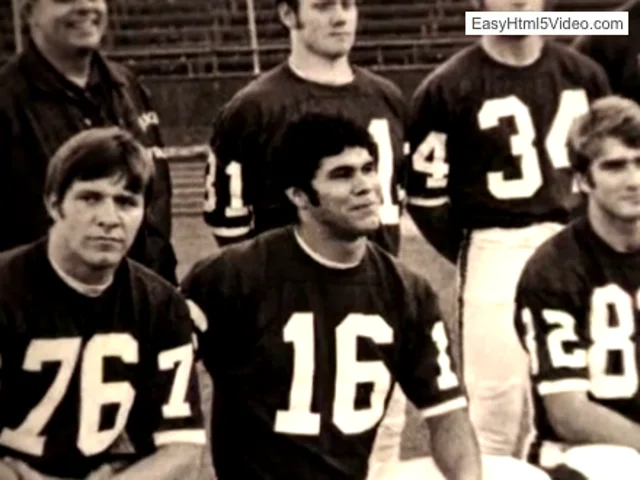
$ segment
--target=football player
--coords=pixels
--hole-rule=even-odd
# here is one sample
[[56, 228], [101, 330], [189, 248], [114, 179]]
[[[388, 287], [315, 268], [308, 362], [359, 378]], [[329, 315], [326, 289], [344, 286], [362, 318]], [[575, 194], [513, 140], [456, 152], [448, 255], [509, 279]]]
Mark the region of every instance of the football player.
[[118, 127], [92, 128], [72, 137], [60, 147], [49, 164], [45, 184], [45, 205], [54, 222], [46, 238], [0, 254], [0, 474], [12, 480], [11, 470], [20, 478], [110, 479], [173, 479], [190, 472], [200, 459], [206, 439], [193, 360], [192, 324], [187, 304], [171, 284], [125, 256], [140, 228], [154, 170], [153, 161], [147, 151], [128, 133]]
[[613, 92], [622, 96], [634, 99], [636, 102], [640, 102], [640, 71], [638, 67], [638, 58], [640, 54], [640, 0], [631, 0], [620, 7], [617, 11], [627, 11], [629, 22], [629, 35], [619, 35], [585, 36], [577, 38], [574, 44], [579, 51], [587, 55], [601, 65], [607, 74]]
[[[206, 181], [205, 220], [211, 227], [219, 245], [226, 245], [295, 221], [295, 210], [278, 185], [273, 158], [281, 135], [288, 125], [304, 114], [316, 112], [343, 115], [356, 121], [371, 133], [379, 149], [379, 174], [381, 178], [383, 198], [380, 227], [369, 236], [393, 255], [399, 252], [402, 185], [402, 171], [406, 117], [406, 103], [401, 91], [387, 79], [351, 64], [348, 57], [354, 43], [358, 17], [357, 0], [276, 0], [279, 18], [289, 31], [291, 48], [289, 58], [242, 89], [219, 111], [211, 141], [212, 154], [208, 163]], [[381, 460], [399, 456], [401, 434], [405, 421], [406, 398], [398, 391], [394, 396], [375, 448], [375, 456]]]
[[398, 200], [399, 175], [397, 169], [403, 159], [406, 107], [402, 92], [391, 82], [367, 70], [351, 65], [348, 56], [354, 43], [357, 25], [358, 9], [355, 0], [276, 0], [279, 18], [289, 31], [291, 51], [287, 60], [241, 89], [220, 111], [215, 122], [211, 146], [213, 154], [207, 167], [206, 186], [205, 218], [219, 244], [225, 245], [295, 221], [295, 211], [277, 185], [275, 176], [274, 151], [285, 128], [303, 114], [311, 112], [338, 114], [351, 118], [369, 130], [376, 141], [380, 152], [380, 173], [384, 196], [381, 211], [381, 226], [377, 239], [382, 246], [395, 254], [399, 247], [399, 226], [400, 206]]
[[[520, 456], [526, 433], [519, 430], [526, 406], [527, 377], [526, 360], [512, 325], [515, 287], [522, 266], [536, 246], [561, 228], [578, 202], [579, 195], [572, 195], [572, 177], [565, 146], [565, 139], [571, 120], [588, 109], [590, 101], [610, 92], [606, 76], [594, 62], [569, 48], [537, 36], [486, 36], [452, 57], [424, 80], [414, 94], [408, 135], [412, 151], [411, 168], [407, 187], [409, 211], [427, 240], [458, 267], [458, 293], [463, 374], [468, 389], [471, 416], [483, 453]], [[476, 7], [489, 11], [536, 11], [544, 8], [544, 0], [486, 0], [476, 2]]]
[[[628, 99], [612, 96], [595, 101], [588, 113], [578, 119], [570, 132], [568, 141], [570, 161], [576, 172], [581, 191], [588, 197], [587, 216], [575, 221], [539, 248], [527, 263], [517, 288], [516, 328], [529, 356], [536, 404], [535, 415], [537, 438], [529, 450], [530, 458], [547, 468], [564, 461], [590, 478], [636, 478], [640, 465], [640, 391], [638, 331], [640, 324], [640, 106]], [[584, 448], [586, 456], [568, 445], [603, 444], [627, 447], [634, 450]], [[616, 467], [615, 475], [602, 469]], [[619, 462], [633, 462], [633, 468]]]
[[[440, 470], [447, 479], [481, 479], [481, 465], [476, 438], [468, 420], [464, 390], [451, 364], [447, 333], [439, 311], [437, 296], [427, 283], [366, 237], [379, 226], [383, 195], [377, 170], [378, 154], [374, 139], [360, 123], [347, 119], [316, 114], [305, 116], [287, 128], [278, 155], [280, 183], [298, 213], [295, 225], [278, 228], [223, 250], [218, 256], [201, 261], [186, 277], [181, 288], [198, 311], [198, 349], [215, 385], [212, 419], [213, 464], [220, 479], [366, 479], [368, 461], [377, 428], [386, 410], [394, 383], [398, 382], [427, 422], [430, 432], [434, 462], [422, 462], [418, 470], [423, 478], [438, 478]], [[395, 470], [391, 461], [382, 470]], [[530, 478], [517, 475], [503, 478]]]

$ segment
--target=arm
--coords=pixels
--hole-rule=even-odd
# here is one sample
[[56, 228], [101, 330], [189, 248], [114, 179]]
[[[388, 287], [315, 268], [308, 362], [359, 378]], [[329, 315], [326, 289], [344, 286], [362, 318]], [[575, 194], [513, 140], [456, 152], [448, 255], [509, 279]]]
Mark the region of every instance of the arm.
[[482, 467], [479, 446], [467, 410], [463, 409], [450, 412], [442, 415], [431, 417], [426, 420], [430, 431], [431, 451], [435, 462], [447, 480], [478, 480], [482, 478]]
[[574, 444], [611, 444], [630, 447], [640, 452], [640, 425], [632, 421], [612, 410], [589, 400], [586, 391], [572, 391], [546, 395], [543, 399], [548, 418], [556, 433], [567, 442]]
[[419, 411], [421, 417], [425, 419], [430, 430], [431, 450], [437, 465], [448, 480], [473, 479], [482, 479], [481, 459], [478, 443], [468, 415], [466, 395], [451, 357], [449, 336], [441, 315], [436, 295], [424, 280], [420, 280], [415, 288], [414, 301], [410, 303], [401, 354], [397, 377], [405, 393]]
[[254, 139], [258, 134], [255, 130], [260, 119], [259, 110], [250, 103], [234, 100], [222, 108], [215, 122], [205, 174], [205, 192], [204, 221], [211, 227], [213, 235], [217, 242], [221, 246], [239, 242], [252, 236], [254, 225], [254, 220], [251, 195], [254, 193], [252, 163], [256, 154], [252, 154]]
[[202, 457], [203, 450], [203, 446], [199, 445], [179, 444], [172, 444], [160, 448], [153, 454], [136, 463], [130, 467], [108, 478], [111, 480], [138, 480], [143, 478], [147, 478], [157, 480], [188, 480], [196, 477], [193, 473], [197, 470], [193, 467], [199, 465]]
[[451, 262], [455, 264], [462, 236], [462, 231], [454, 220], [449, 195], [450, 160], [447, 155], [449, 124], [449, 114], [444, 93], [431, 78], [427, 79], [414, 94], [411, 104], [410, 120], [407, 134], [411, 152], [407, 175], [407, 210], [425, 239], [443, 256]]

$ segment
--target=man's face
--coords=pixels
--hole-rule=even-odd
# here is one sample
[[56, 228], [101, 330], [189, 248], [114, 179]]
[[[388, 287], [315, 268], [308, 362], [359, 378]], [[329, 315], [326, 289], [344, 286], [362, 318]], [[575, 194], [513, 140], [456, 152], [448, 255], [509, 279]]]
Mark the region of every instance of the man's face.
[[106, 0], [33, 0], [33, 5], [29, 17], [29, 22], [32, 34], [39, 34], [46, 44], [62, 51], [94, 50], [98, 48], [105, 32], [107, 21], [107, 7]]
[[484, 11], [512, 11], [516, 12], [523, 11], [543, 11], [545, 8], [545, 4], [546, 0], [479, 0]]
[[318, 205], [309, 207], [310, 216], [316, 221], [324, 225], [338, 237], [350, 239], [355, 239], [376, 230], [379, 226], [379, 210], [381, 206], [381, 188], [375, 162], [367, 150], [361, 147], [349, 147], [339, 154], [322, 160], [319, 168], [310, 184], [317, 194]]
[[640, 148], [633, 148], [626, 145], [619, 139], [612, 137], [605, 137], [600, 144], [600, 153], [591, 163], [589, 169], [591, 180], [583, 179], [581, 188], [589, 194], [591, 208], [598, 208], [614, 218], [624, 221], [635, 221], [640, 220]]
[[55, 223], [53, 232], [62, 237], [62, 241], [57, 243], [63, 245], [66, 250], [62, 255], [90, 269], [106, 269], [116, 267], [127, 253], [135, 238], [144, 216], [144, 202], [143, 193], [135, 194], [125, 188], [126, 180], [118, 176], [87, 181], [79, 180], [74, 181], [67, 191], [61, 203], [48, 207]]
[[303, 44], [305, 49], [321, 57], [332, 59], [337, 59], [348, 55], [354, 43], [357, 25], [358, 11], [354, 0], [299, 0], [299, 8], [295, 19], [291, 19], [290, 27], [294, 24], [294, 42], [299, 42]]

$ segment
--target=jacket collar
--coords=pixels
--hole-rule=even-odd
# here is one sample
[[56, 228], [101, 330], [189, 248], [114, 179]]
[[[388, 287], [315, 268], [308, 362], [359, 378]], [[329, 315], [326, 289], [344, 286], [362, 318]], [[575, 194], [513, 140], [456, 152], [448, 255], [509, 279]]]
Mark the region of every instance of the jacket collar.
[[[38, 49], [32, 40], [30, 40], [20, 58], [19, 63], [28, 80], [34, 85], [40, 89], [52, 93], [57, 93], [63, 91], [67, 93], [76, 91], [80, 88], [71, 82], [46, 59]], [[123, 75], [108, 62], [98, 51], [93, 54], [90, 76], [87, 87], [89, 89], [96, 85], [106, 81], [114, 85], [121, 86], [126, 84], [126, 80]]]

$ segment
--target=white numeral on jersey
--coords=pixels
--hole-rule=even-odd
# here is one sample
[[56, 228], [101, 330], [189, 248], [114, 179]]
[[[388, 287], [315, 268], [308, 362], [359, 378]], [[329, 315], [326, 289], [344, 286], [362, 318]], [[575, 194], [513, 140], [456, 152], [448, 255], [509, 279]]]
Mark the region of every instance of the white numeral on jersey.
[[518, 179], [505, 180], [504, 172], [488, 172], [487, 177], [489, 190], [496, 198], [503, 199], [526, 198], [530, 197], [542, 186], [542, 175], [540, 169], [538, 157], [533, 143], [535, 139], [535, 130], [528, 107], [515, 96], [511, 96], [503, 98], [486, 101], [478, 114], [478, 119], [481, 129], [488, 129], [498, 126], [499, 119], [506, 116], [513, 116], [518, 133], [510, 136], [510, 148], [513, 155], [520, 158], [520, 167], [523, 176]]
[[531, 375], [535, 375], [539, 373], [539, 360], [538, 353], [535, 341], [535, 332], [533, 322], [533, 316], [530, 309], [526, 308], [521, 311], [521, 319], [526, 331], [525, 330], [524, 343], [529, 354], [530, 366]]
[[[448, 180], [449, 166], [446, 162], [446, 149], [447, 135], [443, 132], [431, 131], [415, 151], [412, 157], [412, 167], [416, 171], [426, 174], [426, 188], [446, 188]], [[427, 159], [431, 156], [431, 160]]]
[[313, 394], [314, 348], [314, 319], [311, 313], [294, 313], [284, 328], [284, 341], [294, 344], [293, 379], [289, 399], [289, 409], [285, 411], [277, 411], [275, 421], [275, 431], [279, 432], [297, 434], [316, 434], [320, 429], [320, 414], [310, 412]]
[[38, 405], [31, 410], [22, 424], [16, 429], [4, 428], [0, 434], [0, 443], [13, 449], [35, 456], [43, 455], [45, 437], [40, 435], [42, 431], [65, 394], [77, 362], [81, 344], [81, 338], [56, 338], [58, 339], [35, 340], [31, 342], [25, 354], [23, 369], [30, 372], [41, 372], [44, 363], [55, 362], [60, 364], [58, 371], [51, 386]]
[[[334, 405], [334, 423], [342, 432], [352, 434], [364, 431], [372, 427], [382, 417], [385, 400], [391, 384], [391, 376], [382, 361], [358, 361], [356, 353], [357, 337], [368, 337], [380, 344], [393, 342], [393, 331], [379, 315], [349, 314], [336, 330], [337, 366]], [[284, 329], [285, 341], [294, 343], [294, 371], [290, 396], [289, 410], [283, 411], [276, 412], [275, 431], [283, 433], [317, 435], [320, 431], [320, 419], [319, 414], [311, 412], [315, 363], [314, 318], [312, 313], [294, 313]], [[369, 408], [356, 411], [354, 403], [357, 385], [366, 382], [373, 382], [374, 386]]]
[[187, 417], [191, 415], [191, 408], [189, 404], [186, 400], [189, 382], [189, 378], [193, 363], [193, 346], [190, 344], [178, 347], [159, 353], [158, 358], [159, 370], [164, 371], [170, 370], [175, 367], [176, 370], [169, 399], [167, 403], [162, 407], [162, 413], [165, 418], [174, 418]]
[[394, 225], [399, 223], [399, 206], [393, 203], [392, 190], [395, 187], [393, 183], [394, 165], [394, 156], [389, 123], [387, 119], [382, 118], [371, 120], [368, 131], [378, 146], [378, 174], [380, 179], [382, 190], [382, 206], [380, 210], [380, 215], [381, 223], [387, 225]]
[[568, 159], [568, 150], [566, 144], [568, 133], [573, 121], [579, 116], [587, 112], [589, 108], [589, 103], [585, 91], [581, 89], [575, 90], [565, 90], [561, 95], [558, 109], [552, 125], [547, 136], [545, 144], [548, 154], [552, 163], [555, 168], [567, 168], [571, 166]]
[[576, 348], [570, 353], [565, 352], [565, 343], [570, 342], [577, 343], [579, 340], [575, 331], [575, 322], [573, 317], [568, 313], [558, 310], [543, 310], [542, 315], [546, 322], [551, 326], [556, 326], [547, 336], [547, 346], [552, 364], [557, 368], [584, 368], [587, 364], [587, 359], [586, 352], [581, 348]]
[[225, 172], [229, 177], [229, 188], [230, 204], [225, 210], [225, 216], [230, 217], [236, 217], [243, 216], [248, 214], [248, 208], [244, 206], [243, 197], [242, 166], [239, 162], [233, 161], [226, 167]]
[[[631, 398], [636, 392], [639, 385], [636, 357], [636, 350], [632, 338], [635, 332], [633, 299], [618, 286], [613, 284], [595, 290], [592, 297], [590, 324], [590, 335], [594, 342], [589, 351], [589, 364], [592, 393], [599, 398]], [[622, 356], [622, 372], [615, 374], [607, 373], [606, 369], [610, 352], [620, 352]], [[613, 307], [619, 323], [614, 327], [610, 323], [609, 307]]]
[[215, 187], [216, 169], [217, 160], [214, 152], [209, 148], [208, 150], [206, 166], [205, 189], [204, 212], [211, 212], [215, 210], [217, 200], [216, 199]]
[[[106, 449], [118, 436], [125, 425], [135, 397], [135, 391], [128, 381], [115, 382], [104, 382], [104, 359], [108, 357], [118, 358], [126, 363], [133, 364], [138, 362], [138, 343], [130, 334], [120, 333], [95, 335], [87, 344], [84, 351], [81, 373], [81, 394], [78, 445], [79, 450], [88, 456], [94, 455]], [[106, 430], [100, 430], [101, 407], [108, 404], [118, 404], [118, 410], [114, 426]]]
[[438, 355], [437, 362], [440, 369], [440, 374], [437, 378], [438, 387], [443, 390], [445, 390], [459, 386], [457, 375], [452, 371], [451, 360], [447, 350], [449, 345], [449, 342], [443, 321], [439, 321], [434, 326], [432, 330], [432, 337], [438, 350]]
[[[371, 339], [377, 344], [392, 344], [394, 333], [390, 326], [378, 315], [351, 314], [337, 327], [336, 334], [337, 364], [335, 395], [333, 407], [335, 425], [345, 434], [356, 434], [372, 428], [384, 414], [384, 403], [391, 384], [391, 375], [382, 361], [357, 361], [357, 347], [358, 337], [367, 337]], [[369, 408], [356, 410], [354, 405], [358, 384], [372, 382], [373, 389]]]
[[[534, 144], [536, 134], [529, 108], [515, 96], [510, 96], [503, 98], [488, 100], [479, 111], [478, 118], [480, 129], [486, 129], [496, 127], [500, 118], [513, 117], [518, 133], [511, 136], [510, 143], [511, 153], [520, 159], [521, 178], [508, 180], [504, 178], [504, 172], [488, 172], [487, 177], [489, 190], [496, 198], [503, 199], [529, 198], [539, 189], [543, 181], [540, 166], [540, 161]], [[565, 144], [569, 129], [574, 119], [588, 110], [588, 98], [583, 89], [564, 90], [560, 97], [558, 108], [545, 142], [546, 151], [554, 168], [564, 168], [569, 167], [567, 151]]]

